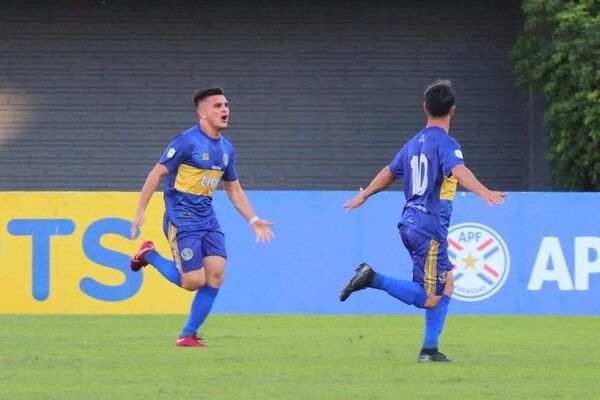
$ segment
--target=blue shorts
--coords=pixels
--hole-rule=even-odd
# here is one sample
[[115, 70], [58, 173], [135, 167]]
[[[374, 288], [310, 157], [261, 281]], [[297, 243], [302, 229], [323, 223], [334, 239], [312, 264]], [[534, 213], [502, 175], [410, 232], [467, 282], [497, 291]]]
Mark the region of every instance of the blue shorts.
[[402, 240], [410, 255], [413, 263], [413, 281], [422, 286], [428, 295], [432, 295], [439, 296], [443, 294], [447, 278], [448, 271], [451, 271], [453, 267], [448, 257], [447, 250], [447, 242], [441, 243], [424, 235], [405, 225], [399, 225], [400, 233]]
[[220, 256], [226, 258], [225, 235], [219, 230], [203, 230], [179, 229], [172, 224], [167, 218], [164, 218], [163, 225], [163, 230], [171, 247], [174, 260], [180, 272], [184, 273], [194, 271], [203, 268], [203, 258], [207, 256]]

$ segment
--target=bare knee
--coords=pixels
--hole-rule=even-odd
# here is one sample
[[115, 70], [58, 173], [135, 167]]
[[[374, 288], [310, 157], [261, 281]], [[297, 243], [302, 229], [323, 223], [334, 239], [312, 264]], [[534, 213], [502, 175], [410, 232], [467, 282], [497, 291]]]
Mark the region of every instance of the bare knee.
[[[430, 309], [436, 307], [439, 303], [442, 297], [443, 296], [436, 296], [428, 295], [426, 302], [423, 307], [427, 309]], [[452, 296], [454, 289], [454, 287], [453, 280], [449, 280], [445, 285], [443, 294], [446, 296]]]
[[220, 288], [224, 281], [224, 274], [226, 262], [225, 258], [221, 256], [206, 256], [203, 260], [205, 266], [206, 276], [206, 280], [207, 284], [214, 288]]
[[205, 285], [206, 281], [204, 274], [197, 273], [193, 274], [190, 273], [190, 275], [184, 274], [182, 276], [182, 282], [181, 287], [186, 290], [190, 291], [194, 291], [200, 288]]
[[217, 288], [221, 287], [224, 281], [224, 273], [225, 272], [221, 271], [216, 272], [211, 272], [207, 277], [207, 284], [211, 286], [212, 287]]
[[428, 295], [427, 299], [423, 307], [427, 309], [430, 309], [436, 307], [439, 303], [441, 299], [441, 296], [434, 296]]
[[186, 290], [190, 291], [194, 291], [198, 289], [203, 286], [203, 285], [196, 282], [188, 282], [182, 281], [182, 283], [181, 287]]

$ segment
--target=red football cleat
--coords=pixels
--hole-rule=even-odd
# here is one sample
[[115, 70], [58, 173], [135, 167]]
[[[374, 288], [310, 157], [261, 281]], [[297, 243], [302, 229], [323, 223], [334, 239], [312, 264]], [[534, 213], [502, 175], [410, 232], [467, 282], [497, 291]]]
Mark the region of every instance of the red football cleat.
[[148, 264], [144, 259], [145, 254], [151, 251], [155, 251], [154, 245], [152, 241], [144, 241], [141, 245], [139, 250], [131, 257], [130, 262], [130, 267], [132, 271], [139, 271], [143, 267], [144, 267]]
[[191, 335], [189, 336], [182, 337], [177, 340], [175, 345], [178, 347], [205, 347], [208, 345], [200, 339], [197, 335]]

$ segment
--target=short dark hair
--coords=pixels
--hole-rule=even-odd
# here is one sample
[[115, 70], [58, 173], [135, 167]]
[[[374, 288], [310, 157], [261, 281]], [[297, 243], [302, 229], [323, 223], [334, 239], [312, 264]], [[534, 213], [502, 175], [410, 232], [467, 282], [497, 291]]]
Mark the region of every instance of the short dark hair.
[[195, 95], [193, 100], [196, 107], [197, 109], [198, 104], [205, 99], [211, 96], [216, 95], [224, 95], [224, 91], [223, 88], [219, 87], [209, 87], [211, 88], [207, 88], [199, 90]]
[[424, 96], [425, 98], [425, 103], [431, 116], [436, 117], [442, 117], [447, 115], [455, 104], [456, 100], [456, 96], [451, 81], [447, 80], [439, 79], [426, 88]]

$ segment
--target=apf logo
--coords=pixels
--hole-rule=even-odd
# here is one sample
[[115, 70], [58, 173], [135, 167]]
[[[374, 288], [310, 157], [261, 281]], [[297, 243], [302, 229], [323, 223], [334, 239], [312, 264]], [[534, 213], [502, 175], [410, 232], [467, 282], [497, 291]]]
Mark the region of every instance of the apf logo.
[[452, 227], [449, 232], [448, 239], [448, 253], [450, 260], [454, 266], [455, 289], [453, 297], [465, 301], [478, 301], [490, 297], [502, 287], [509, 273], [510, 267], [510, 257], [507, 246], [503, 240], [495, 231], [488, 227], [477, 223], [464, 223]]

